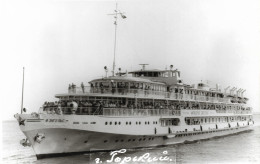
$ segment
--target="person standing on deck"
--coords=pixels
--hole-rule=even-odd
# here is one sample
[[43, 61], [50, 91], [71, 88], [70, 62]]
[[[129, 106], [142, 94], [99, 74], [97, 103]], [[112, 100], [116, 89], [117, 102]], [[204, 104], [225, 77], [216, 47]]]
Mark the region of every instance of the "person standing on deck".
[[68, 89], [69, 93], [71, 93], [71, 88], [72, 90], [70, 83]]
[[75, 93], [76, 93], [76, 85], [73, 83], [72, 82], [71, 89], [72, 87], [72, 92]]
[[81, 84], [82, 92], [85, 93], [85, 87], [83, 81]]

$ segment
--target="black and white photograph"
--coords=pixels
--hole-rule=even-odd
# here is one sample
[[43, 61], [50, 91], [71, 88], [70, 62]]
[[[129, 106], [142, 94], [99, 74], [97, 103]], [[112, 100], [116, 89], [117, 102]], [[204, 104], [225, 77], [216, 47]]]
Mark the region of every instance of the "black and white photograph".
[[123, 164], [149, 163], [154, 164], [164, 164], [168, 163], [179, 164], [260, 164], [260, 0], [254, 0], [1, 0], [0, 5], [0, 17], [1, 91], [1, 119], [0, 134], [1, 142], [0, 163], [9, 164]]

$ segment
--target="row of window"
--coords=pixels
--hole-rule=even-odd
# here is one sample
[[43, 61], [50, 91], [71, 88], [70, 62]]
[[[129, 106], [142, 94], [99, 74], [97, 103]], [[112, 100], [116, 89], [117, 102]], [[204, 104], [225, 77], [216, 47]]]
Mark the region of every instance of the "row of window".
[[[111, 125], [114, 123], [111, 121], [109, 122], [105, 122], [105, 125]], [[121, 125], [121, 124], [120, 120], [119, 122], [115, 121], [114, 124], [115, 125]], [[131, 125], [132, 123], [130, 120], [129, 122], [127, 121], [124, 123], [127, 125]], [[144, 123], [145, 125], [149, 125], [150, 123], [150, 121], [145, 121]], [[136, 125], [141, 125], [141, 121], [137, 122], [139, 121], [136, 121]], [[158, 124], [158, 122], [157, 121], [153, 121], [153, 124]]]
[[[148, 140], [146, 141], [154, 140], [154, 137], [148, 137], [150, 138], [144, 138], [134, 139], [130, 139], [126, 140], [126, 142], [130, 142], [133, 141], [131, 142], [140, 141], [138, 142], [143, 141]], [[116, 144], [118, 142], [124, 142], [125, 140], [124, 139], [118, 140], [119, 139], [115, 140]], [[104, 143], [107, 143], [108, 141], [109, 140], [104, 140]], [[87, 139], [85, 142], [84, 140], [84, 143], [88, 143]], [[66, 141], [66, 138], [65, 139]]]
[[[207, 131], [192, 133], [178, 134], [174, 137], [182, 137], [196, 135], [209, 133], [213, 133], [223, 131], [231, 130], [234, 128], [228, 129], [227, 128], [225, 129], [215, 130]], [[137, 141], [142, 142], [140, 141], [144, 141], [148, 140], [146, 141], [154, 140], [154, 137], [148, 137], [150, 138], [145, 138], [133, 139], [129, 139], [125, 141], [128, 142], [132, 142], [130, 141], [134, 142]], [[118, 139], [114, 141], [117, 143], [118, 142], [123, 142], [126, 140], [122, 139], [120, 140]], [[108, 141], [109, 140], [104, 140], [104, 143], [107, 143]], [[89, 142], [87, 141], [87, 140], [83, 142], [85, 143]], [[187, 129], [184, 130], [187, 132]], [[66, 141], [66, 138], [65, 139]]]
[[250, 117], [246, 116], [234, 116], [230, 117], [214, 117], [216, 118], [212, 117], [198, 118], [188, 118], [190, 117], [185, 118], [185, 121], [187, 125], [199, 125], [205, 123], [210, 123], [227, 122], [243, 121], [247, 121]]
[[179, 134], [178, 134], [174, 137], [181, 137], [186, 136], [197, 135], [201, 134], [212, 133], [222, 131], [232, 130], [234, 128], [230, 129], [224, 129], [218, 130], [206, 131], [193, 133]]
[[[145, 138], [133, 139], [123, 140], [125, 139], [118, 140], [120, 139], [115, 140], [116, 144], [118, 142], [125, 142], [123, 141], [127, 142], [129, 142], [133, 141], [131, 142], [140, 141], [138, 142], [143, 141], [148, 140], [146, 141], [154, 140], [154, 137], [148, 137], [150, 138]], [[104, 140], [104, 143], [107, 143], [108, 141], [109, 140]]]

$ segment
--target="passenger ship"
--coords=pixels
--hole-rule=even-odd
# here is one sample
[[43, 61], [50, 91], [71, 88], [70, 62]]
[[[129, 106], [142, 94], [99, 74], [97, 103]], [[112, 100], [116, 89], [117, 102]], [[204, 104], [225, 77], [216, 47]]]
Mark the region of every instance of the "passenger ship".
[[60, 155], [70, 153], [113, 150], [125, 148], [136, 148], [157, 146], [174, 144], [204, 139], [231, 134], [251, 129], [253, 123], [252, 112], [252, 108], [247, 106], [248, 99], [242, 95], [245, 90], [227, 87], [222, 91], [218, 84], [213, 89], [207, 84], [202, 82], [195, 85], [189, 85], [184, 83], [179, 70], [173, 68], [172, 64], [168, 70], [146, 69], [144, 64], [142, 69], [130, 72], [118, 73], [114, 76], [110, 76], [96, 79], [90, 81], [88, 86], [81, 84], [78, 88], [75, 84], [69, 85], [68, 93], [62, 94], [58, 94], [54, 97], [60, 99], [56, 102], [46, 102], [40, 109], [38, 113], [26, 114], [16, 114], [15, 116], [19, 122], [20, 128], [27, 138], [23, 143], [27, 142], [31, 144], [38, 158]]
[[[83, 84], [77, 86], [73, 84], [69, 85], [68, 93], [55, 95], [59, 100], [56, 102], [45, 102], [38, 113], [26, 114], [16, 114], [15, 117], [19, 123], [20, 128], [27, 138], [21, 141], [22, 146], [31, 145], [37, 157], [41, 158], [66, 154], [85, 152], [104, 151], [126, 148], [140, 148], [167, 145], [180, 143], [237, 133], [243, 131], [251, 129], [253, 124], [252, 108], [247, 106], [248, 99], [244, 96], [245, 90], [232, 87], [228, 87], [222, 90], [219, 84], [213, 87], [205, 83], [199, 83], [195, 85], [188, 85], [182, 80], [180, 71], [176, 69], [171, 65], [167, 70], [150, 69], [146, 69], [146, 64], [142, 64], [142, 69], [130, 72], [122, 72], [114, 73], [115, 67], [115, 61], [114, 59], [112, 76], [107, 76], [90, 81], [88, 87]], [[116, 34], [118, 14], [124, 19], [127, 17], [116, 8], [115, 13], [110, 15], [114, 16], [115, 20], [114, 24]], [[115, 37], [114, 58], [115, 60], [116, 41]], [[106, 75], [108, 70], [105, 66]]]

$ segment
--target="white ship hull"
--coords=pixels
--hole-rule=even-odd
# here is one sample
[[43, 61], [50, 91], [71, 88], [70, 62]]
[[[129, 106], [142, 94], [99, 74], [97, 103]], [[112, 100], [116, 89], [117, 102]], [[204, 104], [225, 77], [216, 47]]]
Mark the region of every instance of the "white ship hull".
[[[57, 123], [49, 122], [49, 120], [45, 118], [37, 120], [38, 119], [28, 119], [25, 121], [25, 125], [20, 125], [21, 129], [29, 140], [33, 148], [38, 159], [53, 156], [61, 156], [67, 154], [71, 154], [84, 152], [103, 151], [122, 149], [141, 148], [145, 147], [162, 146], [205, 139], [232, 134], [252, 129], [253, 122], [243, 122], [230, 124], [228, 128], [226, 124], [218, 124], [219, 129], [214, 129], [215, 124], [210, 127], [210, 125], [205, 125], [202, 131], [194, 126], [178, 126], [171, 128], [171, 132], [168, 132], [168, 127], [162, 127], [159, 125], [139, 125], [126, 126], [124, 123], [116, 128], [106, 128], [103, 123], [107, 120], [119, 121], [123, 119], [126, 120], [137, 120], [138, 118], [107, 117], [91, 116], [78, 116], [69, 121]], [[84, 120], [97, 121], [95, 125], [72, 125], [73, 120], [81, 120], [80, 123]], [[43, 134], [44, 138], [39, 142], [36, 139], [37, 134]], [[151, 120], [158, 119], [160, 117], [146, 117]], [[68, 118], [74, 116], [67, 116], [64, 120]], [[156, 128], [156, 133], [155, 135], [154, 128]], [[57, 119], [52, 118], [52, 121]], [[188, 131], [183, 131], [188, 128]], [[139, 118], [144, 120], [144, 118]]]

